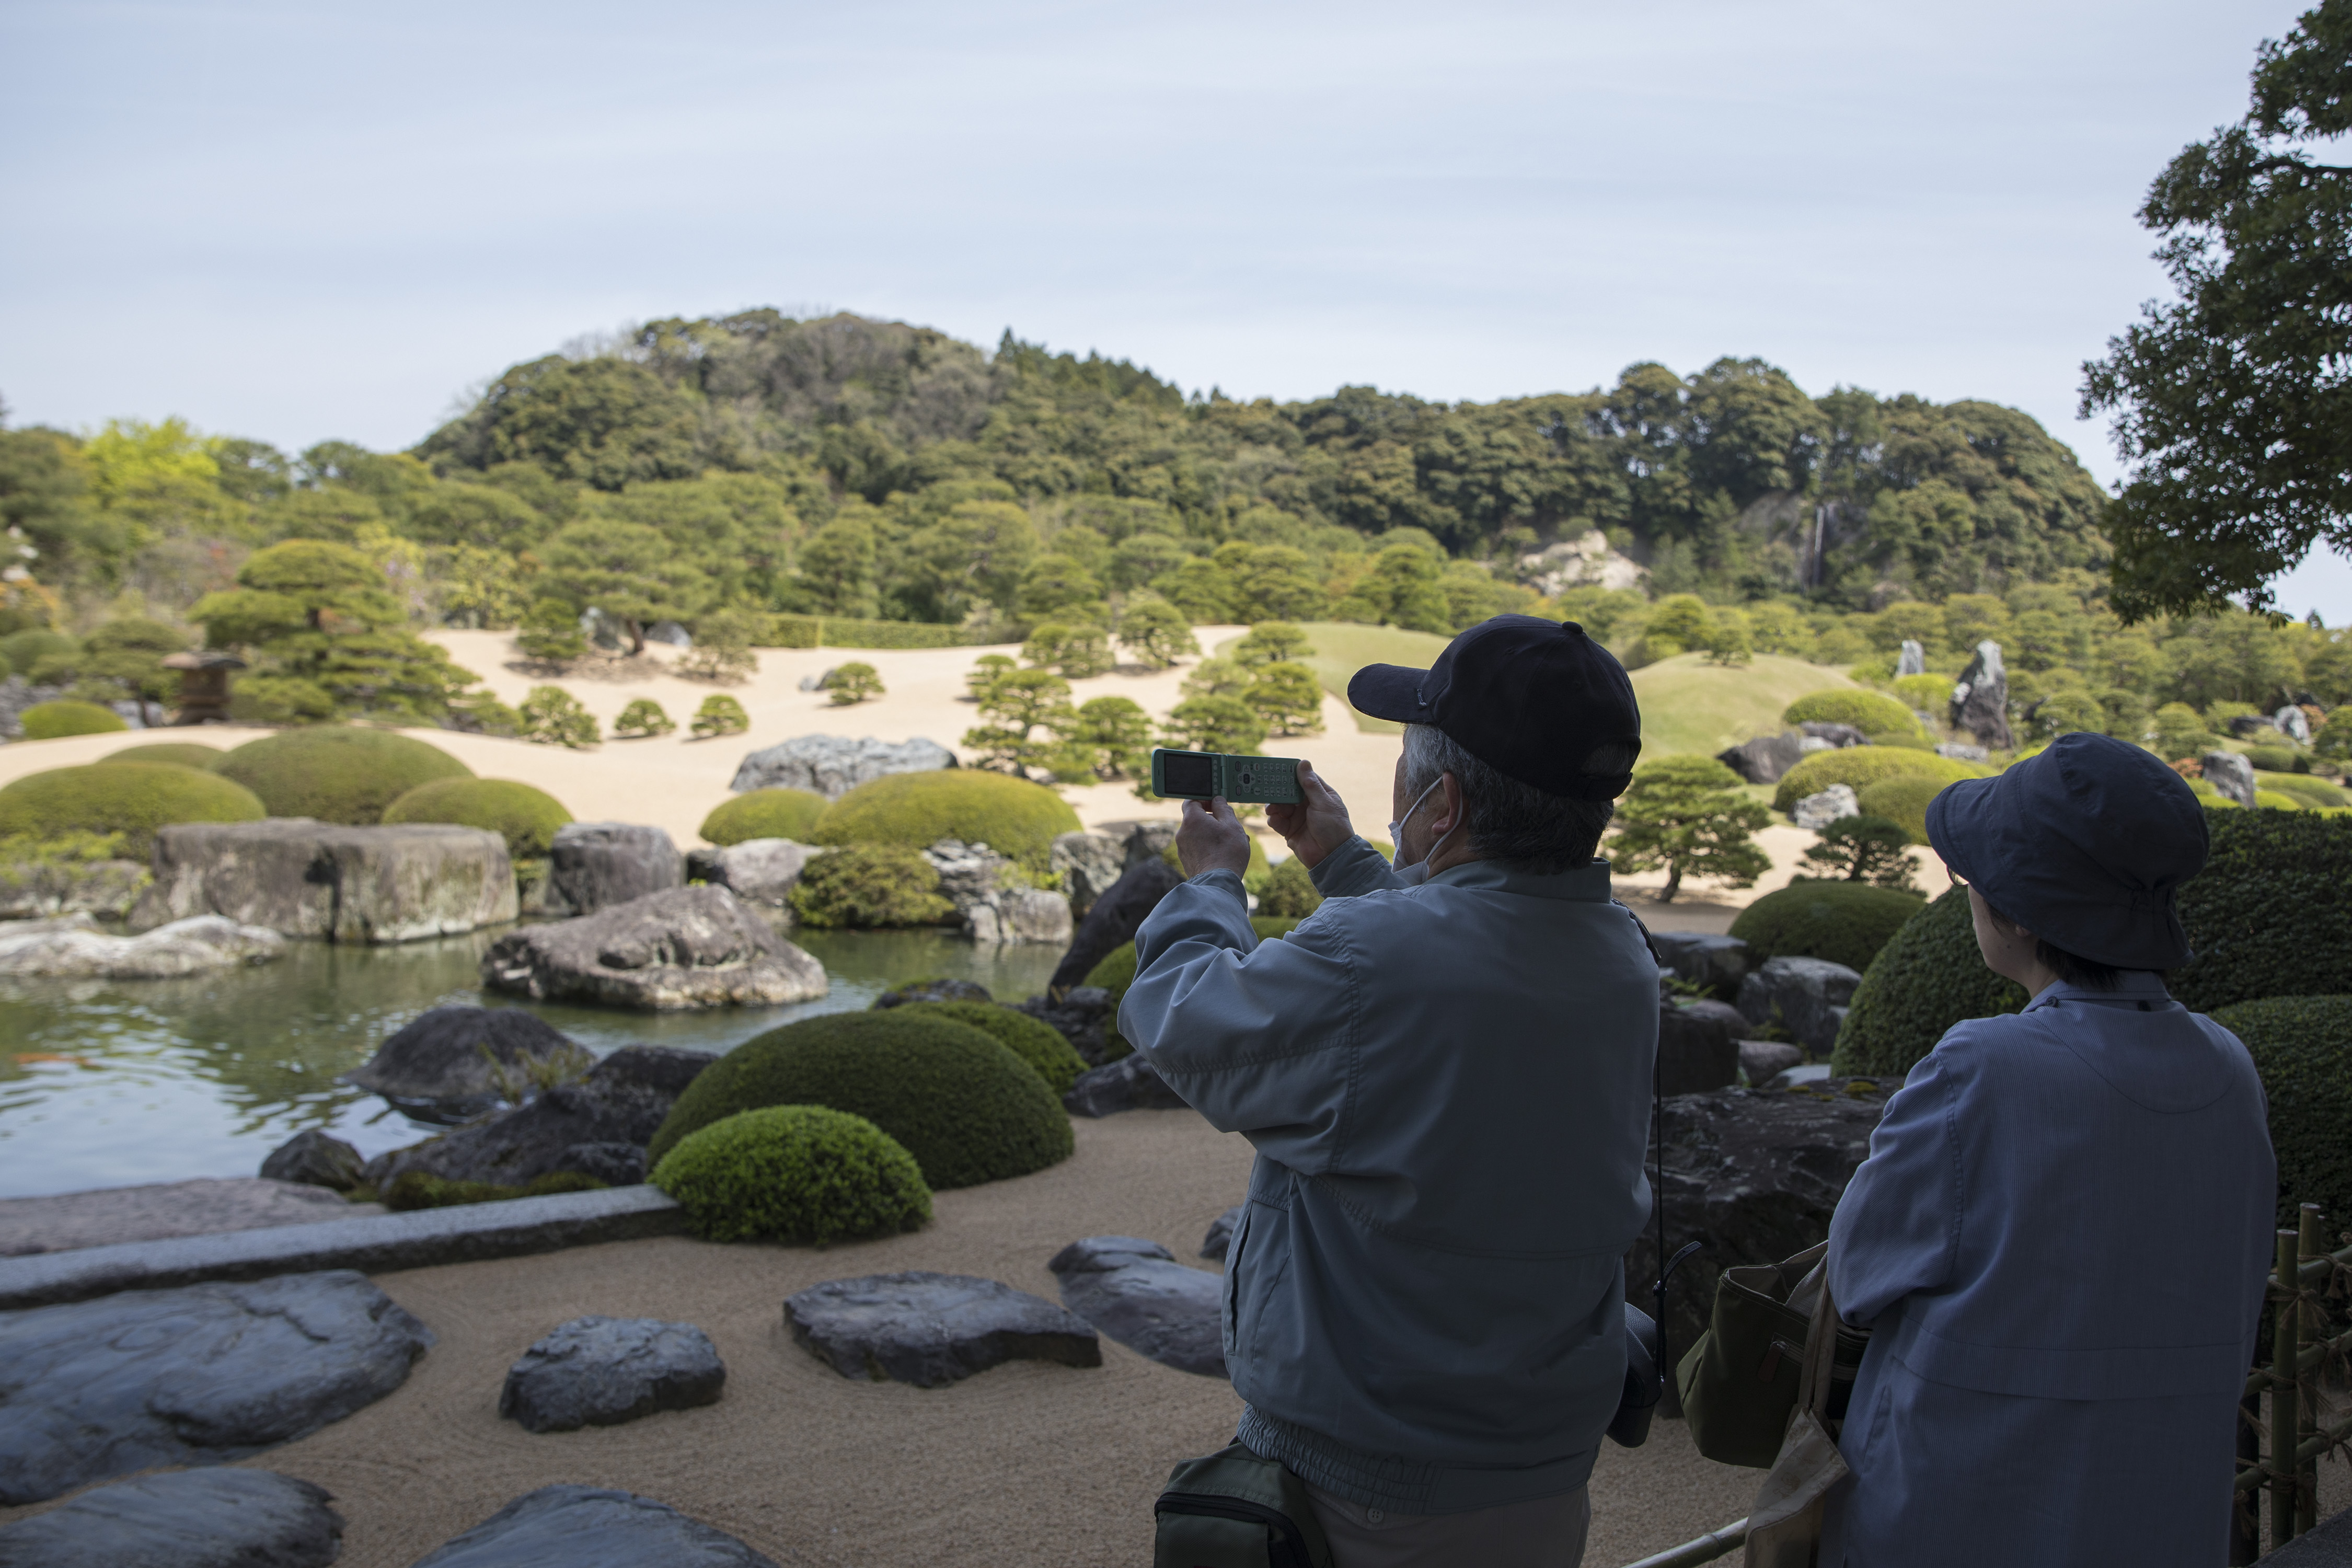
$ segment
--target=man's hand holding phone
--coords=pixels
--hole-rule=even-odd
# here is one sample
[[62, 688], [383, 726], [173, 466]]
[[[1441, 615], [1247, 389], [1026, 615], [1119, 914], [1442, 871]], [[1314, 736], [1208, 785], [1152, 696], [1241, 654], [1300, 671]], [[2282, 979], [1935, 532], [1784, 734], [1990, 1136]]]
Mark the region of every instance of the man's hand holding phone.
[[1270, 805], [1267, 811], [1267, 823], [1286, 839], [1292, 851], [1310, 870], [1355, 834], [1342, 798], [1303, 760], [1297, 766], [1301, 802], [1295, 805]]
[[1223, 796], [1203, 801], [1187, 798], [1183, 803], [1176, 846], [1181, 865], [1188, 879], [1215, 869], [1231, 869], [1238, 875], [1245, 873], [1251, 858], [1248, 834]]

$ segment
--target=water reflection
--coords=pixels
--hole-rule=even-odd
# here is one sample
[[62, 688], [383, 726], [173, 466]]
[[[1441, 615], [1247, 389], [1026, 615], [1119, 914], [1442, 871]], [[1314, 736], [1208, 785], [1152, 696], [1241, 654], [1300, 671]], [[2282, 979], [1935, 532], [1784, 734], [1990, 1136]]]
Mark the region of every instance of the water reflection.
[[832, 987], [826, 998], [792, 1006], [658, 1016], [525, 1003], [480, 992], [476, 965], [495, 932], [390, 947], [344, 947], [297, 942], [277, 963], [223, 974], [151, 982], [13, 982], [0, 988], [0, 1197], [191, 1177], [253, 1174], [269, 1150], [303, 1127], [324, 1127], [370, 1154], [414, 1142], [432, 1131], [335, 1077], [364, 1061], [383, 1037], [428, 1007], [449, 1003], [527, 1006], [600, 1056], [631, 1043], [658, 1043], [720, 1052], [795, 1016], [866, 1007], [882, 989], [915, 977], [952, 975], [975, 979], [1006, 1000], [1040, 992], [1060, 955], [1055, 948], [983, 949], [938, 931], [897, 932], [800, 932], [793, 939], [824, 964]]

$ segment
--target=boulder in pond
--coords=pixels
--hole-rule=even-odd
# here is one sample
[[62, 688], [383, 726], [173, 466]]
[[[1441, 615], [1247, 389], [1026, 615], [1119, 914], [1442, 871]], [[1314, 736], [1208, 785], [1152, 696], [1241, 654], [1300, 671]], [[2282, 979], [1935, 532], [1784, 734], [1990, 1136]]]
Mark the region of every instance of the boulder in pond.
[[856, 739], [814, 734], [802, 736], [746, 754], [729, 786], [737, 793], [776, 787], [799, 789], [835, 799], [854, 787], [892, 773], [939, 770], [957, 766], [955, 756], [947, 747], [920, 737], [894, 744], [868, 737]]
[[1119, 836], [1099, 831], [1076, 831], [1061, 834], [1053, 840], [1049, 854], [1049, 868], [1061, 880], [1061, 890], [1069, 902], [1074, 917], [1082, 919], [1093, 903], [1112, 886], [1126, 868], [1125, 842]]
[[262, 1178], [342, 1192], [359, 1184], [363, 1161], [353, 1146], [317, 1128], [308, 1128], [297, 1133], [266, 1158], [258, 1173]]
[[707, 882], [728, 888], [740, 900], [770, 912], [789, 912], [789, 896], [814, 852], [810, 847], [786, 838], [755, 838], [719, 847], [696, 850], [688, 856], [689, 868]]
[[534, 1015], [521, 1008], [449, 1005], [428, 1009], [384, 1040], [368, 1062], [341, 1075], [342, 1080], [379, 1094], [412, 1115], [433, 1121], [462, 1122], [515, 1097], [507, 1091], [529, 1081], [534, 1073], [584, 1071], [593, 1059], [585, 1049]]
[[96, 930], [90, 915], [82, 913], [57, 919], [0, 924], [0, 977], [128, 980], [162, 979], [268, 963], [283, 955], [287, 940], [271, 929], [242, 924], [220, 915], [201, 915], [175, 921], [132, 936], [111, 935]]
[[1097, 1118], [1126, 1111], [1149, 1109], [1189, 1109], [1186, 1102], [1164, 1081], [1142, 1052], [1134, 1053], [1081, 1074], [1063, 1095], [1064, 1107], [1073, 1115]]
[[253, 1455], [339, 1420], [398, 1388], [434, 1338], [425, 1326], [355, 1270], [331, 1270], [241, 1283], [209, 1283], [171, 1289], [133, 1290], [69, 1304], [0, 1313], [0, 1505], [34, 1503], [113, 1476], [164, 1466], [216, 1464]]
[[197, 915], [215, 914], [292, 937], [354, 943], [388, 943], [455, 934], [516, 920], [519, 910], [514, 872], [500, 834], [442, 823], [350, 826], [300, 818], [272, 818], [255, 822], [178, 824], [158, 829], [152, 855], [153, 881], [131, 912], [133, 930], [147, 930]]
[[656, 1500], [628, 1492], [570, 1484], [544, 1486], [506, 1505], [489, 1519], [418, 1560], [411, 1568], [778, 1568], [774, 1562], [735, 1538]]
[[1063, 1248], [1047, 1266], [1058, 1278], [1064, 1304], [1109, 1337], [1149, 1358], [1181, 1371], [1219, 1378], [1227, 1375], [1222, 1346], [1221, 1321], [1223, 1281], [1220, 1276], [1178, 1264], [1168, 1248], [1155, 1242], [1129, 1237], [1106, 1236], [1084, 1238]]
[[0, 1568], [325, 1568], [339, 1556], [344, 1521], [330, 1506], [331, 1493], [310, 1482], [260, 1469], [219, 1467], [149, 1475], [89, 1490], [45, 1513], [0, 1527]]
[[542, 894], [544, 911], [551, 915], [585, 915], [650, 894], [681, 887], [685, 883], [683, 859], [667, 831], [656, 826], [613, 822], [572, 822], [558, 828], [551, 842], [546, 887]]
[[520, 930], [498, 938], [481, 962], [481, 974], [489, 988], [538, 999], [646, 1010], [685, 1010], [731, 1005], [772, 1005], [814, 999], [828, 989], [823, 966], [802, 949], [778, 936], [769, 924], [726, 889], [703, 885], [655, 893], [583, 917]]
[[1100, 1366], [1097, 1336], [1086, 1321], [1060, 1307], [992, 1279], [926, 1271], [908, 1271], [824, 1282], [792, 1295], [784, 1302], [785, 1321], [795, 1342], [845, 1377], [938, 1388], [1013, 1359], [1041, 1360], [1076, 1367]]
[[687, 1409], [717, 1402], [727, 1374], [713, 1343], [698, 1326], [652, 1319], [590, 1315], [568, 1321], [531, 1345], [509, 1369], [501, 1394], [499, 1413], [534, 1433], [576, 1430], [583, 1426], [617, 1425], [661, 1411]]

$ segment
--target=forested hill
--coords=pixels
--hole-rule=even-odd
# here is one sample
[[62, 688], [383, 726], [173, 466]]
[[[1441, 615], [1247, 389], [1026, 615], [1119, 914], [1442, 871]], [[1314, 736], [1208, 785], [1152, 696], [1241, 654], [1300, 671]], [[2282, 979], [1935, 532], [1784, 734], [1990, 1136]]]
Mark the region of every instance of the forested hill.
[[[1686, 378], [1652, 363], [1630, 367], [1612, 388], [1453, 405], [1356, 386], [1302, 404], [1192, 396], [1128, 362], [1054, 353], [1006, 335], [992, 355], [934, 331], [845, 314], [798, 321], [765, 309], [721, 318], [655, 321], [593, 356], [551, 356], [509, 369], [466, 415], [431, 435], [415, 452], [447, 479], [477, 478], [532, 502], [546, 481], [651, 500], [660, 486], [738, 472], [780, 482], [803, 534], [822, 529], [848, 497], [920, 514], [980, 499], [1013, 500], [1090, 529], [1109, 546], [1142, 533], [1199, 550], [1231, 541], [1297, 547], [1318, 561], [1399, 528], [1423, 530], [1454, 555], [1500, 563], [1595, 528], [1651, 568], [1650, 589], [1737, 600], [1798, 592], [1835, 607], [1991, 591], [2105, 564], [2100, 490], [2068, 449], [2021, 412], [1977, 401], [1943, 405], [1841, 388], [1814, 398], [1764, 362], [1726, 358]], [[937, 617], [950, 606], [887, 584], [808, 582], [816, 606]]]

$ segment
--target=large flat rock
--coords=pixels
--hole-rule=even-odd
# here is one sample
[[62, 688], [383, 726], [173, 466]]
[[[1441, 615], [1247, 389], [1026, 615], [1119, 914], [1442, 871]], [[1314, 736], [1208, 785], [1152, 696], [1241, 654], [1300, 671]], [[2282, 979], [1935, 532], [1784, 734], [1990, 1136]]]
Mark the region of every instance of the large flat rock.
[[396, 942], [452, 934], [513, 921], [520, 912], [514, 877], [503, 839], [497, 833], [450, 825], [341, 826], [303, 818], [274, 818], [257, 822], [173, 825], [158, 830], [153, 854], [153, 882], [132, 910], [132, 929], [146, 930], [196, 915], [215, 914], [289, 936], [357, 943]]
[[250, 1456], [341, 1419], [399, 1387], [434, 1338], [425, 1326], [357, 1272], [338, 1270], [236, 1284], [208, 1284], [171, 1290], [127, 1291], [91, 1301], [0, 1314], [0, 1504], [33, 1503], [112, 1476], [164, 1465], [210, 1465]]
[[286, 939], [272, 929], [240, 924], [218, 914], [178, 920], [136, 935], [121, 936], [99, 931], [87, 913], [48, 920], [0, 924], [0, 977], [133, 980], [168, 978], [269, 962], [283, 954]]
[[1095, 1332], [1086, 1321], [1060, 1307], [992, 1279], [926, 1271], [909, 1271], [828, 1281], [786, 1298], [783, 1316], [794, 1340], [845, 1377], [940, 1387], [1012, 1359], [1042, 1360], [1076, 1367], [1100, 1366], [1100, 1350]]
[[535, 1342], [510, 1368], [501, 1392], [499, 1413], [534, 1433], [622, 1424], [660, 1411], [687, 1409], [717, 1402], [727, 1373], [714, 1345], [703, 1330], [692, 1324], [593, 1315], [571, 1320]]
[[920, 737], [892, 744], [869, 736], [855, 740], [826, 735], [804, 735], [744, 755], [729, 787], [738, 793], [778, 786], [810, 791], [834, 800], [856, 786], [891, 773], [953, 768], [958, 763], [948, 747]]
[[92, 1489], [55, 1509], [0, 1528], [0, 1568], [324, 1568], [339, 1556], [344, 1521], [328, 1505], [331, 1495], [312, 1483], [252, 1468], [216, 1468], [152, 1475]]
[[1227, 1375], [1222, 1345], [1223, 1277], [1177, 1263], [1169, 1249], [1155, 1242], [1131, 1237], [1106, 1236], [1084, 1238], [1065, 1247], [1047, 1266], [1059, 1280], [1064, 1304], [1108, 1336], [1150, 1359], [1188, 1373], [1221, 1377]]
[[258, 1178], [210, 1178], [0, 1200], [0, 1257], [15, 1257], [267, 1227], [308, 1225], [386, 1212], [378, 1205], [353, 1205], [324, 1187]]
[[480, 963], [484, 983], [493, 989], [541, 999], [649, 1010], [685, 1010], [739, 1005], [769, 1005], [814, 999], [828, 990], [824, 967], [808, 953], [777, 935], [765, 921], [726, 889], [704, 884], [647, 895], [585, 917], [519, 930], [499, 938]]
[[656, 1500], [623, 1491], [562, 1484], [542, 1488], [509, 1503], [491, 1518], [415, 1562], [412, 1568], [778, 1568], [774, 1562], [736, 1539]]

